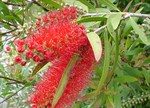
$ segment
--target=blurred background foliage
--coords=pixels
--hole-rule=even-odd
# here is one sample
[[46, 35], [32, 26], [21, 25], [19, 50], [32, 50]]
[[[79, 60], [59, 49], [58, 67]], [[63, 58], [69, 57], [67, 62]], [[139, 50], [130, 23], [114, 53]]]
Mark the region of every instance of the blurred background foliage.
[[[102, 43], [104, 55], [101, 59], [101, 63], [97, 65], [97, 67], [93, 75], [92, 81], [89, 84], [89, 85], [83, 93], [82, 98], [75, 102], [72, 108], [150, 108], [150, 18], [142, 17], [134, 17], [123, 19], [127, 12], [147, 14], [150, 14], [150, 0], [0, 0], [0, 108], [29, 108], [28, 99], [30, 95], [32, 89], [34, 85], [39, 79], [46, 69], [47, 69], [48, 65], [45, 66], [41, 69], [36, 69], [36, 64], [32, 60], [24, 67], [14, 63], [13, 58], [17, 53], [13, 44], [13, 40], [16, 38], [20, 38], [22, 39], [26, 37], [28, 30], [31, 26], [34, 27], [34, 22], [36, 22], [38, 17], [42, 15], [51, 10], [61, 9], [65, 5], [73, 5], [78, 7], [79, 11], [78, 23], [85, 25], [90, 32], [96, 31], [100, 38]], [[32, 80], [30, 79], [30, 75], [35, 71], [39, 71]], [[6, 46], [11, 46], [11, 52], [8, 53], [6, 50]], [[102, 13], [95, 16], [85, 14], [88, 13]], [[116, 12], [119, 14], [110, 14], [110, 12]], [[105, 27], [99, 31], [98, 29], [102, 27]]]

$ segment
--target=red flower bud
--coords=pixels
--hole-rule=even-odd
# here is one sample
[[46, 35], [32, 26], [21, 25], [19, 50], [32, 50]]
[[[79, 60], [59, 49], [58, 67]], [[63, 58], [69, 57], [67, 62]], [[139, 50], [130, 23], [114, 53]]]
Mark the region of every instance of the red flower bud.
[[19, 56], [16, 56], [14, 60], [15, 60], [16, 63], [20, 63], [22, 60], [23, 59]]
[[27, 65], [26, 64], [26, 61], [22, 61], [21, 64], [23, 66]]
[[28, 58], [32, 58], [34, 54], [33, 53], [32, 51], [28, 51], [27, 53], [26, 51], [26, 57]]
[[6, 49], [7, 52], [10, 52], [11, 51], [11, 47], [9, 46], [7, 46]]
[[33, 60], [36, 62], [40, 62], [41, 59], [40, 56], [36, 55], [33, 57]]
[[25, 50], [25, 48], [21, 46], [22, 47], [18, 47], [17, 51], [20, 53], [23, 53]]

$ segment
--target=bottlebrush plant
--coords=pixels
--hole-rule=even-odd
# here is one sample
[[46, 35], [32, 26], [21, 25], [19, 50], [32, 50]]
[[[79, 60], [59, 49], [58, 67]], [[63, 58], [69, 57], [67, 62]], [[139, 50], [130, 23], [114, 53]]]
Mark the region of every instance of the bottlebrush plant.
[[[95, 62], [94, 54], [86, 33], [86, 29], [83, 25], [77, 24], [77, 7], [65, 7], [61, 9], [63, 10], [51, 11], [43, 16], [39, 17], [35, 27], [30, 29], [26, 38], [22, 40], [18, 39], [15, 40], [14, 43], [19, 54], [23, 56], [25, 53], [26, 59], [34, 59], [32, 60], [39, 63], [52, 62], [53, 64], [48, 70], [42, 77], [40, 81], [36, 84], [35, 89], [32, 94], [34, 94], [30, 98], [30, 102], [33, 108], [41, 108], [45, 107], [50, 108], [64, 108], [72, 106], [75, 101], [81, 96], [81, 94], [87, 85], [91, 78], [93, 69]], [[15, 59], [16, 63], [20, 63], [23, 67], [27, 63], [21, 59], [20, 56], [16, 56]]]
[[80, 108], [120, 108], [125, 107], [129, 108], [133, 107], [138, 108], [150, 108], [150, 87], [149, 89], [150, 81], [150, 56], [149, 58], [150, 41], [149, 30], [150, 26], [149, 3], [145, 0], [133, 0], [129, 2], [129, 0], [124, 0], [120, 2], [119, 0], [0, 0], [0, 108]]

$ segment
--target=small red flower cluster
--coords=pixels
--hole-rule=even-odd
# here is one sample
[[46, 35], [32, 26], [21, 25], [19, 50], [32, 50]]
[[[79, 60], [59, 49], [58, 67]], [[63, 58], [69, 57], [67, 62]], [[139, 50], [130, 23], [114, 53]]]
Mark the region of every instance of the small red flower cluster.
[[[36, 62], [42, 62], [44, 61], [49, 62], [53, 62], [53, 64], [48, 70], [37, 84], [30, 99], [31, 105], [32, 103], [32, 108], [45, 108], [43, 107], [51, 108], [51, 105], [54, 98], [54, 94], [55, 94], [58, 87], [63, 74], [71, 58], [76, 54], [80, 56], [70, 71], [69, 75], [69, 79], [66, 86], [65, 90], [64, 90], [62, 95], [55, 106], [55, 108], [63, 108], [70, 107], [73, 103], [76, 100], [80, 97], [81, 93], [85, 88], [92, 75], [92, 66], [95, 61], [93, 52], [89, 42], [87, 38], [86, 33], [85, 27], [76, 23], [77, 13], [77, 9], [74, 7], [65, 7], [61, 10], [58, 10], [54, 12], [52, 11], [40, 18], [38, 18], [35, 29], [31, 29], [29, 30], [29, 34], [25, 41], [17, 39], [15, 42], [16, 48], [17, 46], [18, 53], [26, 55], [26, 59], [32, 59]], [[19, 63], [21, 62], [21, 59], [18, 55], [15, 59], [16, 62]]]
[[62, 9], [64, 10], [59, 10], [56, 12], [52, 12], [52, 11], [45, 15], [41, 18], [38, 18], [38, 22], [36, 24], [36, 29], [32, 30], [30, 29], [29, 33], [29, 37], [28, 37], [24, 40], [17, 39], [16, 38], [15, 43], [18, 53], [23, 54], [21, 53], [25, 53], [27, 59], [32, 59], [36, 62], [51, 61], [67, 52], [71, 53], [75, 53], [78, 50], [79, 46], [86, 44], [87, 39], [86, 36], [85, 27], [81, 25], [76, 24], [75, 21], [73, 21], [77, 16], [77, 11], [75, 7], [68, 8], [66, 7]]

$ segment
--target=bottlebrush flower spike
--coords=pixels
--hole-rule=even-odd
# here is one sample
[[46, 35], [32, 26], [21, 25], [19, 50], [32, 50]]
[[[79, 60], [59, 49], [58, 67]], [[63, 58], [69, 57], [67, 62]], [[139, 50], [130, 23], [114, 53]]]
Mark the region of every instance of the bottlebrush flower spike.
[[61, 10], [56, 10], [58, 11], [52, 12], [52, 11], [40, 18], [38, 18], [38, 20], [34, 29], [30, 29], [29, 32], [28, 36], [22, 44], [22, 40], [16, 40], [15, 43], [16, 47], [27, 46], [26, 50], [22, 53], [20, 54], [26, 54], [26, 58], [28, 59], [32, 59], [36, 62], [46, 61], [47, 62], [52, 62], [53, 64], [48, 70], [42, 77], [40, 81], [36, 84], [34, 91], [33, 89], [33, 94], [30, 98], [30, 103], [32, 104], [32, 108], [42, 108], [46, 107], [48, 108], [52, 108], [53, 101], [55, 100], [55, 94], [57, 94], [57, 90], [59, 89], [59, 84], [61, 84], [61, 79], [65, 70], [68, 65], [69, 62], [76, 53], [79, 57], [73, 66], [69, 71], [68, 81], [67, 82], [65, 87], [56, 104], [54, 104], [53, 108], [63, 108], [70, 107], [73, 103], [75, 101], [79, 98], [83, 90], [84, 90], [88, 83], [92, 75], [93, 68], [92, 67], [95, 61], [93, 52], [90, 44], [87, 38], [86, 33], [85, 27], [76, 23], [77, 13], [77, 9], [74, 7], [66, 7]]

